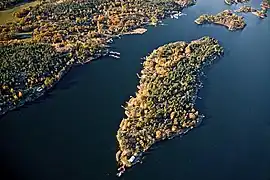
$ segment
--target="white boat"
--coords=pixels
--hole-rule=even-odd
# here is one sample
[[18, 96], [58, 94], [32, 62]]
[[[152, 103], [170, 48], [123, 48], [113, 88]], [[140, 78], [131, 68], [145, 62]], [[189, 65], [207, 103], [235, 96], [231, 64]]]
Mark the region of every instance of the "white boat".
[[177, 19], [181, 16], [188, 15], [181, 12], [180, 12], [178, 13], [177, 13], [169, 16], [173, 19]]
[[113, 38], [109, 39], [105, 42], [109, 43], [113, 43], [113, 39], [111, 39]]
[[115, 175], [119, 176], [117, 177], [120, 177], [123, 173], [123, 171], [121, 171]]
[[174, 14], [173, 17], [173, 18], [178, 19], [178, 14]]
[[111, 54], [108, 56], [118, 59], [121, 57]]
[[108, 52], [111, 54], [115, 54], [120, 55], [120, 52], [112, 51]]
[[187, 14], [180, 12], [179, 12], [178, 16], [186, 16]]
[[39, 92], [43, 91], [43, 89], [44, 88], [40, 87], [38, 88], [37, 89], [38, 93]]

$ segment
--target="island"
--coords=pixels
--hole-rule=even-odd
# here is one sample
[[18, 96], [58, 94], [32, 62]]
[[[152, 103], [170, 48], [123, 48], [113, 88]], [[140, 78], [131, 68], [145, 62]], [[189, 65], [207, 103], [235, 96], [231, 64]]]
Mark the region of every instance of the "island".
[[261, 4], [260, 3], [261, 6], [262, 11], [263, 10], [267, 10], [270, 9], [270, 0], [263, 0]]
[[[267, 12], [270, 7], [270, 0], [263, 0], [260, 5], [261, 7], [260, 9], [256, 9], [250, 6], [246, 5], [240, 7], [239, 9], [235, 10], [235, 12], [240, 13], [248, 13], [250, 12], [260, 18], [263, 19], [266, 17], [267, 17]], [[226, 0], [225, 1], [226, 3]]]
[[212, 15], [204, 14], [199, 17], [194, 22], [200, 25], [207, 23], [211, 23], [221, 25], [227, 27], [229, 31], [239, 30], [243, 29], [246, 25], [246, 24], [243, 17], [235, 14], [230, 10], [224, 10], [216, 15]]
[[131, 97], [124, 107], [126, 116], [121, 122], [117, 134], [117, 139], [119, 146], [116, 157], [119, 167], [118, 177], [124, 172], [126, 167], [130, 167], [140, 161], [144, 152], [148, 151], [152, 145], [159, 141], [173, 138], [184, 134], [199, 124], [204, 116], [194, 107], [197, 96], [198, 89], [203, 87], [199, 77], [203, 75], [203, 69], [206, 65], [210, 65], [218, 57], [223, 54], [223, 49], [215, 39], [208, 37], [204, 37], [189, 43], [181, 41], [167, 44], [160, 47], [153, 51], [150, 55], [145, 58], [141, 72], [139, 85], [135, 97]]
[[225, 3], [229, 5], [241, 3], [245, 3], [250, 1], [248, 0], [224, 0]]
[[246, 6], [242, 6], [238, 9], [234, 11], [238, 13], [245, 13], [254, 12], [258, 11], [254, 8], [250, 6], [244, 5]]
[[256, 11], [257, 12], [251, 12], [254, 14], [259, 17], [263, 19], [263, 18], [267, 17], [268, 8], [269, 10], [270, 8], [270, 0], [263, 0], [261, 4], [260, 3], [261, 9]]
[[268, 15], [266, 15], [267, 11], [266, 9], [264, 10], [265, 9], [258, 10], [250, 6], [243, 6], [238, 9], [234, 11], [236, 12], [239, 13], [248, 13], [250, 12], [255, 15], [263, 19], [264, 18]]
[[[17, 7], [10, 21], [0, 25], [0, 47], [1, 51], [0, 58], [0, 116], [11, 110], [21, 106], [26, 102], [30, 102], [41, 96], [55, 85], [72, 66], [79, 64], [84, 64], [98, 58], [109, 54], [110, 43], [116, 38], [122, 35], [133, 34], [141, 34], [146, 32], [145, 26], [150, 24], [155, 25], [166, 17], [179, 12], [184, 8], [195, 4], [196, 0], [153, 0], [149, 1], [139, 0], [129, 0], [125, 1], [117, 0], [103, 0], [99, 1], [77, 0], [37, 0], [30, 3], [24, 3]], [[23, 1], [17, 0], [4, 0], [1, 7], [8, 8]], [[120, 58], [114, 55], [110, 57]], [[11, 6], [9, 2], [15, 3]]]

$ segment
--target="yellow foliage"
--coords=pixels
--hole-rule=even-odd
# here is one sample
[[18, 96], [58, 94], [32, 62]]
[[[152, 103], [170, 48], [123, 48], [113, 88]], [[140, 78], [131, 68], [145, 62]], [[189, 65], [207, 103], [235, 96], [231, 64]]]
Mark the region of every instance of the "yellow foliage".
[[158, 130], [157, 132], [156, 130], [156, 139], [160, 139], [162, 136], [162, 132]]

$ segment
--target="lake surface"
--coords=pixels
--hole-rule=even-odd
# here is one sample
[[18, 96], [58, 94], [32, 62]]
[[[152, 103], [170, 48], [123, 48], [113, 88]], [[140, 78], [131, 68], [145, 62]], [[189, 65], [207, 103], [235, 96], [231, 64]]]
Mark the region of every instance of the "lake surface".
[[[155, 28], [149, 27], [148, 32], [143, 35], [126, 36], [116, 41], [112, 49], [121, 52], [121, 59], [103, 58], [87, 65], [74, 68], [56, 87], [48, 96], [20, 109], [9, 113], [0, 120], [0, 180], [17, 179], [24, 180], [100, 180], [115, 179], [116, 167], [115, 159], [116, 145], [115, 135], [121, 120], [124, 116], [124, 112], [121, 106], [128, 100], [130, 95], [134, 95], [139, 80], [136, 75], [142, 68], [140, 58], [146, 55], [159, 46], [169, 42], [181, 40], [190, 41], [207, 35], [218, 39], [225, 49], [225, 56], [216, 62], [207, 72], [208, 77], [204, 82], [204, 88], [198, 93], [203, 99], [197, 101], [197, 107], [206, 117], [200, 126], [183, 137], [160, 143], [155, 150], [146, 156], [143, 163], [136, 166], [125, 173], [122, 179], [127, 180], [149, 179], [162, 180], [166, 179], [175, 180], [183, 179], [188, 180], [237, 180], [242, 179], [249, 180], [270, 180], [270, 113], [269, 109], [270, 95], [270, 60], [269, 56], [270, 44], [270, 17], [262, 20], [251, 14], [244, 15], [248, 25], [243, 31], [229, 32], [224, 27], [211, 25], [197, 26], [193, 21], [203, 13], [217, 13], [222, 10], [228, 8], [221, 0], [211, 0], [205, 1], [199, 0], [196, 5], [183, 11], [188, 14], [177, 20], [168, 19], [164, 22], [168, 25]], [[254, 5], [258, 8], [260, 1], [253, 1]]]

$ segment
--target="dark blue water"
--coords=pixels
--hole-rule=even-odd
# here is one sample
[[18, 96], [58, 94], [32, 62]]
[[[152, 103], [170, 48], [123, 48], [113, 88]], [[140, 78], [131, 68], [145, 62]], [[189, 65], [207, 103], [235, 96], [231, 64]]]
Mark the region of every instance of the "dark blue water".
[[[116, 41], [113, 48], [121, 53], [121, 59], [104, 58], [84, 66], [74, 68], [56, 87], [47, 97], [24, 107], [19, 110], [8, 113], [0, 122], [0, 179], [55, 180], [95, 180], [116, 179], [115, 175], [116, 165], [115, 161], [116, 141], [115, 137], [118, 126], [124, 115], [121, 105], [128, 100], [130, 95], [134, 95], [138, 81], [136, 74], [141, 70], [140, 58], [146, 55], [159, 46], [169, 42], [181, 40], [190, 41], [206, 35], [217, 38], [225, 48], [225, 56], [219, 60], [207, 71], [208, 77], [204, 82], [204, 86], [199, 95], [204, 99], [197, 102], [197, 106], [206, 117], [201, 126], [192, 131], [183, 137], [160, 143], [157, 148], [148, 155], [142, 164], [136, 166], [125, 173], [122, 179], [128, 180], [149, 179], [162, 180], [166, 179], [175, 180], [183, 179], [188, 180], [204, 179], [209, 180], [237, 180], [242, 179], [249, 180], [270, 180], [270, 113], [269, 109], [270, 95], [270, 86], [269, 82], [270, 72], [270, 18], [261, 20], [251, 14], [244, 15], [248, 25], [243, 31], [229, 32], [224, 27], [208, 25], [198, 26], [193, 22], [196, 17], [203, 13], [217, 13], [222, 10], [228, 8], [222, 1], [210, 0], [199, 1], [197, 5], [185, 10], [188, 16], [184, 16], [177, 20], [165, 20], [166, 26], [161, 26], [156, 28], [150, 27], [145, 35], [126, 36]], [[253, 1], [258, 8], [259, 1]]]

